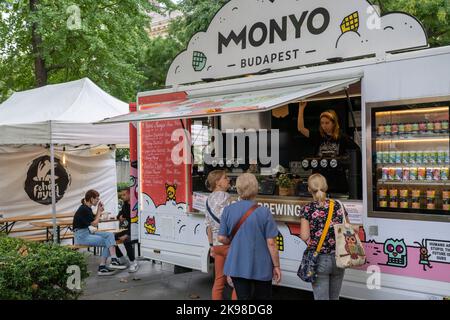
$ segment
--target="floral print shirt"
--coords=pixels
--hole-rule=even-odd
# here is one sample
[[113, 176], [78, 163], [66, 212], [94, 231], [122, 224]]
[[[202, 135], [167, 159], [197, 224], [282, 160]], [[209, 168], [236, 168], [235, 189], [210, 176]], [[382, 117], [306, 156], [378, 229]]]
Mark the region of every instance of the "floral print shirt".
[[[328, 215], [330, 200], [326, 200], [325, 205], [321, 207], [318, 201], [311, 202], [303, 207], [300, 214], [300, 217], [306, 219], [310, 225], [310, 239], [307, 246], [315, 250], [320, 240]], [[343, 214], [346, 214], [345, 210], [338, 201], [334, 201], [334, 207], [333, 214], [329, 229], [320, 252], [323, 254], [328, 254], [334, 252], [336, 243], [333, 225], [343, 223]]]

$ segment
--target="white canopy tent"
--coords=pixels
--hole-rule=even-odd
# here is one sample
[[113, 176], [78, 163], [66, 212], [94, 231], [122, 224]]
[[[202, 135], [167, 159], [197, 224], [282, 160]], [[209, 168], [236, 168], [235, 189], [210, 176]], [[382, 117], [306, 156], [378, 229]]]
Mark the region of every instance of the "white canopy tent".
[[[129, 144], [129, 124], [96, 125], [92, 124], [102, 119], [129, 113], [129, 108], [127, 104], [109, 95], [87, 78], [62, 84], [51, 85], [26, 91], [15, 93], [0, 106], [0, 146], [33, 145], [50, 145], [51, 194], [55, 196], [55, 145], [66, 146], [117, 144]], [[56, 200], [52, 195], [52, 204], [53, 222], [56, 223]]]

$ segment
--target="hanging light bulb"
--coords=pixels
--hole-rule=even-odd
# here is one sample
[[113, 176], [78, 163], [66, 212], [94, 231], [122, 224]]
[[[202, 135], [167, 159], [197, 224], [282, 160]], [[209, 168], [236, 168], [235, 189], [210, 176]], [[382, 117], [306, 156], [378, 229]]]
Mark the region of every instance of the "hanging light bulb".
[[64, 146], [63, 149], [62, 162], [63, 166], [66, 166], [66, 156], [65, 152], [66, 150]]

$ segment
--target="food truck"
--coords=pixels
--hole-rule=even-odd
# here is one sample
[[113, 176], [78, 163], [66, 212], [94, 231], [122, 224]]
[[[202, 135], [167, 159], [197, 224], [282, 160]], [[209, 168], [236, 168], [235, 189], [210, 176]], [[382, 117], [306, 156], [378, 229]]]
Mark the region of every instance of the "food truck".
[[[139, 93], [136, 104], [128, 115], [107, 119], [103, 123], [130, 122], [132, 159], [133, 193], [137, 201], [133, 209], [133, 235], [139, 239], [144, 257], [206, 272], [210, 270], [209, 247], [206, 232], [204, 207], [208, 191], [205, 187], [206, 174], [213, 169], [226, 169], [233, 182], [242, 172], [254, 172], [261, 186], [256, 202], [269, 208], [278, 224], [279, 232], [277, 239], [282, 271], [282, 286], [311, 290], [311, 286], [298, 278], [297, 272], [306, 244], [299, 238], [300, 208], [312, 200], [305, 184], [309, 175], [318, 170], [341, 170], [346, 176], [344, 192], [335, 191], [329, 195], [343, 202], [352, 224], [360, 225], [359, 235], [365, 247], [368, 260], [364, 266], [346, 270], [341, 296], [356, 299], [444, 299], [450, 297], [450, 191], [449, 170], [450, 47], [429, 48], [426, 32], [420, 22], [408, 14], [396, 12], [382, 15], [367, 0], [322, 1], [270, 0], [231, 0], [219, 10], [206, 31], [194, 35], [187, 48], [176, 57], [169, 69], [166, 89]], [[312, 130], [319, 127], [319, 114], [332, 108], [338, 116], [342, 132], [359, 146], [360, 152], [350, 152], [340, 157], [314, 154], [312, 144], [298, 130], [299, 102], [307, 102], [303, 123]], [[290, 181], [281, 186], [280, 173]], [[237, 196], [233, 186], [230, 191], [235, 201]]]

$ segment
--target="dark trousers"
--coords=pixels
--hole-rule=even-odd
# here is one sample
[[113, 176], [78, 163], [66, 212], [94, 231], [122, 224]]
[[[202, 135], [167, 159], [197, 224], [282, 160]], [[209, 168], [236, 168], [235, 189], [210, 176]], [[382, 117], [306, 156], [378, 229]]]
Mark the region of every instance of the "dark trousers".
[[242, 278], [232, 277], [233, 284], [236, 291], [238, 300], [267, 300], [271, 299], [272, 291], [272, 281], [265, 281], [251, 280]]
[[[128, 235], [128, 239], [123, 242], [123, 244], [125, 247], [129, 260], [132, 262], [135, 260], [135, 253], [132, 241], [131, 241], [129, 233], [126, 232], [128, 231], [122, 231], [124, 232], [116, 233], [115, 235], [115, 239], [117, 240], [121, 237], [125, 235]], [[118, 258], [122, 257], [123, 255], [119, 247], [117, 245], [115, 246], [116, 250], [116, 254]]]

